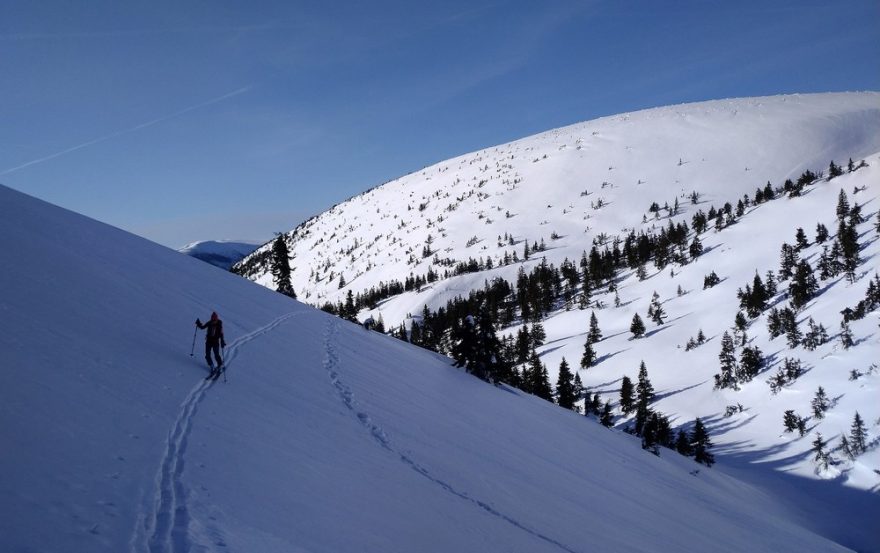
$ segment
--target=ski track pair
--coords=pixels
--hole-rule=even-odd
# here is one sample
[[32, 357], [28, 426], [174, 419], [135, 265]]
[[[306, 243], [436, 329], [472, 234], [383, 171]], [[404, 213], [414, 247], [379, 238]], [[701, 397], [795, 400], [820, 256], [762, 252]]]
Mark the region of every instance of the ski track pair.
[[[151, 511], [140, 515], [130, 548], [132, 552], [167, 553], [177, 553], [190, 551], [194, 545], [189, 534], [190, 513], [187, 501], [188, 494], [182, 479], [185, 466], [185, 455], [193, 422], [200, 403], [209, 389], [217, 381], [200, 379], [184, 400], [172, 426], [156, 480], [156, 486]], [[266, 325], [233, 341], [226, 350], [224, 363], [226, 371], [238, 355], [239, 348], [274, 329], [291, 318], [304, 313], [300, 311], [282, 315]], [[225, 547], [225, 541], [219, 529], [209, 529], [216, 546]]]
[[379, 445], [390, 453], [397, 456], [400, 461], [421, 476], [440, 487], [445, 491], [502, 520], [536, 538], [569, 553], [577, 553], [572, 549], [550, 537], [530, 528], [516, 519], [501, 512], [487, 502], [475, 498], [464, 492], [460, 491], [447, 482], [432, 475], [430, 471], [407, 454], [394, 448], [390, 439], [382, 427], [373, 421], [371, 417], [359, 407], [352, 391], [340, 378], [338, 370], [339, 358], [335, 345], [340, 323], [330, 320], [324, 336], [324, 346], [325, 354], [323, 365], [343, 404], [353, 413], [360, 424], [364, 426]]

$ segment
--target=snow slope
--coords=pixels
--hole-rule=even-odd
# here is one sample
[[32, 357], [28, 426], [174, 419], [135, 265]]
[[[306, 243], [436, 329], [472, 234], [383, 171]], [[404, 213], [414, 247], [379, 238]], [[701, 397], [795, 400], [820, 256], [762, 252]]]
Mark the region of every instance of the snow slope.
[[[643, 359], [660, 398], [655, 407], [680, 425], [699, 417], [709, 421], [723, 463], [743, 468], [739, 476], [759, 484], [789, 475], [880, 491], [880, 404], [877, 399], [880, 346], [876, 312], [852, 324], [858, 346], [844, 352], [837, 339], [841, 310], [863, 299], [869, 278], [879, 271], [880, 245], [873, 230], [880, 195], [880, 93], [868, 92], [784, 96], [725, 100], [659, 108], [582, 123], [452, 159], [401, 178], [345, 202], [296, 228], [290, 235], [294, 287], [305, 302], [339, 301], [349, 290], [360, 292], [376, 284], [447, 269], [438, 259], [493, 258], [495, 269], [448, 278], [382, 301], [376, 310], [389, 328], [418, 317], [425, 305], [434, 310], [499, 276], [514, 284], [520, 267], [530, 271], [544, 258], [558, 267], [565, 258], [577, 262], [598, 236], [625, 236], [629, 229], [651, 231], [672, 222], [690, 222], [695, 212], [735, 202], [770, 181], [775, 187], [809, 169], [822, 172], [833, 159], [839, 164], [866, 158], [870, 166], [810, 188], [805, 197], [778, 200], [750, 208], [737, 225], [701, 236], [706, 253], [694, 263], [658, 270], [649, 265], [649, 278], [642, 282], [628, 271], [619, 276], [620, 308], [613, 308], [613, 294], [595, 294], [606, 308], [595, 310], [605, 338], [597, 347], [600, 364], [579, 374], [590, 391], [616, 404], [623, 375], [634, 379]], [[750, 283], [755, 272], [778, 271], [781, 243], [793, 244], [796, 229], [803, 226], [812, 245], [801, 254], [815, 268], [822, 247], [813, 243], [817, 223], [823, 222], [833, 235], [837, 226], [834, 209], [841, 189], [863, 207], [868, 222], [859, 227], [863, 249], [858, 281], [850, 285], [842, 275], [820, 283], [822, 293], [798, 315], [803, 332], [810, 317], [825, 326], [833, 340], [814, 351], [787, 347], [784, 338], [768, 339], [766, 314], [752, 323], [747, 334], [771, 360], [768, 369], [739, 392], [713, 390], [722, 333], [731, 329], [740, 304], [735, 291]], [[553, 383], [562, 357], [576, 367], [581, 359], [591, 310], [559, 311], [543, 322], [548, 342], [539, 352]], [[836, 453], [839, 462], [829, 471], [818, 471], [810, 450], [818, 432], [835, 449], [857, 413], [866, 421], [872, 446], [853, 463]], [[791, 408], [803, 417], [811, 414], [810, 402], [821, 385], [836, 405], [823, 421], [811, 420], [806, 437], [783, 432], [783, 413]], [[649, 323], [647, 339], [630, 341], [629, 325], [635, 312], [646, 320], [650, 298], [656, 290], [669, 317], [662, 328]], [[768, 381], [787, 356], [800, 359], [809, 371], [777, 396], [770, 393]], [[548, 249], [526, 261], [499, 267], [504, 253], [522, 255], [525, 240], [532, 245], [544, 239]], [[681, 205], [676, 216], [656, 218], [647, 210], [652, 202], [673, 204]], [[706, 345], [686, 353], [683, 345], [701, 329], [710, 339]], [[272, 288], [271, 276], [253, 262], [248, 277]], [[722, 279], [720, 286], [703, 291], [703, 277], [714, 269]], [[726, 407], [740, 404], [745, 411], [725, 418]], [[698, 191], [701, 203], [691, 206], [688, 194]], [[421, 257], [429, 234], [433, 254]], [[851, 369], [866, 374], [853, 382], [849, 377]], [[823, 501], [810, 499], [821, 510]], [[347, 283], [339, 288], [340, 273]]]
[[[638, 441], [514, 390], [493, 387], [450, 367], [446, 359], [344, 322], [186, 256], [0, 186], [0, 248], [13, 254], [0, 273], [0, 422], [0, 506], [0, 548], [4, 551], [647, 551], [793, 551], [878, 550], [877, 541], [863, 530], [877, 515], [876, 497], [857, 492], [820, 518], [763, 490], [673, 454], [656, 457], [640, 449]], [[225, 320], [229, 382], [206, 383], [203, 362], [189, 356], [194, 319], [216, 309]]]
[[182, 253], [186, 254], [224, 269], [228, 269], [258, 248], [262, 244], [258, 243], [237, 241], [221, 240], [215, 241], [200, 241], [189, 244], [178, 250]]

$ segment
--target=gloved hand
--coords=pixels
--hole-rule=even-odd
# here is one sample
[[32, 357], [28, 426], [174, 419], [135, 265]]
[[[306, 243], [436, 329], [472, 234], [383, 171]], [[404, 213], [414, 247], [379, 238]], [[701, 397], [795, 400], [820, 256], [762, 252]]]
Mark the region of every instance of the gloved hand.
[[198, 326], [202, 325], [201, 324], [201, 322], [199, 318], [198, 317], [195, 323]]

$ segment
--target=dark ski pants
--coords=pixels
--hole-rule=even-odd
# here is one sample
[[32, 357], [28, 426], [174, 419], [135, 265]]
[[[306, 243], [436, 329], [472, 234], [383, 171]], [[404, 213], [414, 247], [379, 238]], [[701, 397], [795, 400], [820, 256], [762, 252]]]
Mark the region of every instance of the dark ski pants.
[[213, 368], [214, 364], [212, 361], [211, 356], [212, 350], [216, 361], [216, 366], [221, 367], [223, 363], [220, 353], [220, 344], [215, 342], [216, 343], [206, 342], [205, 351], [205, 358], [209, 366]]

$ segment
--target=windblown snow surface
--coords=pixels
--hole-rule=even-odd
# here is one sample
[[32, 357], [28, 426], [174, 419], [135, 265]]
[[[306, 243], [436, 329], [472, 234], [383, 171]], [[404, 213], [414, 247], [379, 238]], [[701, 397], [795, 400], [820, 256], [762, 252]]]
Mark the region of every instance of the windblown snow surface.
[[[79, 215], [0, 186], [0, 250], [12, 253], [0, 271], [0, 442], [0, 551], [272, 552], [407, 551], [827, 551], [876, 548], [877, 495], [835, 486], [838, 501], [817, 513], [779, 491], [785, 481], [757, 488], [730, 476], [724, 466], [708, 469], [676, 454], [653, 456], [631, 437], [511, 389], [486, 384], [450, 366], [447, 359], [344, 322], [206, 264]], [[226, 324], [228, 382], [206, 382], [199, 335], [190, 358], [195, 318], [204, 316], [217, 309]]]

